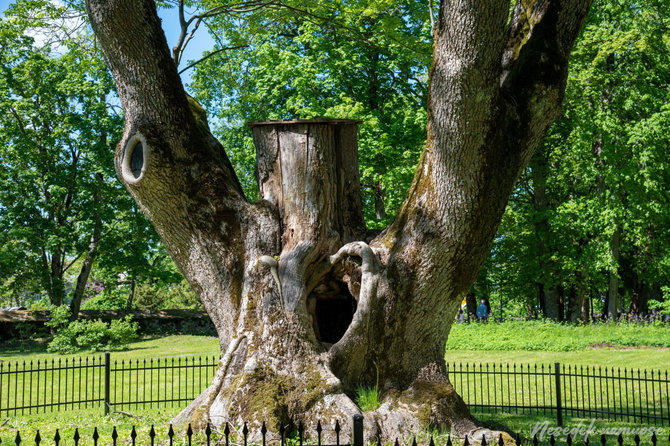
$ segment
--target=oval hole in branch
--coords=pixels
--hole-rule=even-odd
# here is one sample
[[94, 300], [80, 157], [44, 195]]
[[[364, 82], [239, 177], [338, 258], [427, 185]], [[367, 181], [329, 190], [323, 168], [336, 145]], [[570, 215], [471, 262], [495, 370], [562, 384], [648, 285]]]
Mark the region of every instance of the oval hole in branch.
[[131, 171], [133, 175], [136, 179], [140, 177], [144, 163], [144, 156], [143, 152], [144, 150], [143, 145], [141, 141], [138, 141], [132, 149], [131, 161], [130, 163]]
[[122, 163], [122, 173], [125, 181], [132, 184], [139, 182], [142, 178], [148, 166], [149, 156], [149, 148], [141, 134], [136, 134], [127, 142]]

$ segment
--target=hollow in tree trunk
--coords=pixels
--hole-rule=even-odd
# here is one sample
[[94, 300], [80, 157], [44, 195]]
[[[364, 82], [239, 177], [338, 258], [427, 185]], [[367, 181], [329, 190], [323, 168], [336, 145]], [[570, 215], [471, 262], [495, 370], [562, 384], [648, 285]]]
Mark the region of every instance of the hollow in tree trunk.
[[428, 425], [444, 427], [458, 434], [477, 434], [478, 424], [449, 382], [445, 362], [445, 342], [462, 298], [471, 286], [489, 250], [513, 185], [560, 109], [567, 70], [568, 55], [591, 0], [518, 2], [508, 23], [510, 2], [443, 1], [436, 29], [428, 108], [428, 139], [408, 195], [394, 222], [373, 240], [365, 240], [358, 177], [355, 122], [335, 120], [257, 123], [253, 126], [261, 200], [252, 204], [245, 198], [225, 151], [209, 131], [204, 110], [184, 93], [151, 0], [87, 0], [87, 7], [92, 26], [114, 77], [125, 112], [126, 126], [115, 157], [118, 175], [156, 229], [173, 259], [202, 301], [217, 330], [223, 356], [212, 384], [175, 420], [214, 424], [267, 421], [276, 431], [278, 424], [301, 419], [310, 427], [318, 420], [344, 419], [361, 411], [351, 399], [357, 385], [380, 386], [382, 405], [364, 414], [367, 434], [390, 437]]

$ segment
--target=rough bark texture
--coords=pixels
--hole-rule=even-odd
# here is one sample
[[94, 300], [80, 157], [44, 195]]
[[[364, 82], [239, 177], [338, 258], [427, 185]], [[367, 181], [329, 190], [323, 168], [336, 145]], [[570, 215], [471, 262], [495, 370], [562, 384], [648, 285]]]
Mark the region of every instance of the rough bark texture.
[[269, 421], [271, 427], [301, 419], [311, 426], [316, 419], [347, 418], [359, 411], [351, 398], [355, 386], [380, 384], [382, 407], [365, 414], [366, 434], [390, 437], [430, 424], [449, 428], [460, 435], [477, 433], [478, 426], [448, 380], [445, 368], [445, 341], [458, 308], [487, 254], [514, 183], [560, 109], [569, 53], [590, 0], [518, 2], [508, 25], [509, 1], [444, 0], [436, 26], [434, 57], [430, 87], [428, 139], [408, 197], [395, 221], [369, 244], [365, 243], [356, 155], [356, 127], [351, 121], [302, 121], [253, 125], [261, 199], [256, 204], [246, 201], [225, 152], [209, 132], [204, 111], [185, 94], [170, 55], [153, 4], [148, 0], [87, 0], [88, 14], [114, 77], [125, 112], [126, 128], [115, 157], [118, 174], [158, 231], [169, 252], [203, 302], [218, 331], [223, 354], [213, 384], [175, 420], [214, 424]]

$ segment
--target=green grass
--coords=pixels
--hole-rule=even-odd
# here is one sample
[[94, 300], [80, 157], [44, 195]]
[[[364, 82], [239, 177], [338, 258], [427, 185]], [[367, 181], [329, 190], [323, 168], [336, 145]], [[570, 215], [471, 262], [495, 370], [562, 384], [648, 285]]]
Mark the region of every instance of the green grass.
[[[546, 434], [549, 430], [558, 428], [555, 415], [514, 414], [502, 412], [493, 413], [489, 412], [473, 411], [475, 417], [492, 428], [498, 429], [503, 428], [520, 435], [524, 444], [530, 444], [534, 433], [539, 434], [546, 425], [545, 437], [539, 444], [546, 445], [550, 444]], [[589, 434], [590, 444], [600, 445], [600, 434], [605, 432], [608, 446], [616, 445], [616, 429], [646, 429], [645, 435], [641, 435], [641, 445], [651, 445], [651, 434], [648, 430], [652, 427], [643, 424], [620, 421], [612, 421], [597, 419], [563, 416], [563, 428], [567, 428], [577, 434], [582, 427], [586, 431], [592, 429], [596, 435]], [[583, 444], [583, 435], [572, 435], [575, 444]], [[667, 437], [668, 427], [658, 430], [666, 434], [659, 436], [659, 442], [663, 442]], [[634, 434], [627, 435], [624, 430], [623, 436], [626, 440], [626, 444], [632, 444]], [[565, 444], [566, 435], [561, 434], [556, 436], [561, 440], [557, 444]]]
[[[670, 331], [666, 326], [601, 324], [594, 326], [572, 326], [541, 322], [507, 322], [502, 324], [458, 324], [452, 328], [447, 346], [446, 358], [449, 363], [496, 363], [552, 366], [554, 362], [574, 366], [603, 366], [619, 368], [652, 369], [665, 373], [670, 371]], [[112, 427], [116, 425], [122, 438], [126, 438], [132, 424], [138, 426], [139, 438], [146, 437], [150, 425], [155, 424], [160, 438], [164, 438], [168, 422], [187, 402], [183, 402], [150, 408], [124, 406], [122, 410], [142, 417], [137, 418], [116, 414], [104, 417], [99, 402], [88, 408], [63, 407], [61, 412], [33, 414], [0, 414], [0, 438], [4, 445], [13, 441], [16, 429], [20, 429], [25, 440], [34, 438], [35, 426], [40, 426], [42, 437], [51, 440], [56, 428], [61, 428], [62, 437], [71, 439], [75, 427], [80, 426], [80, 434], [89, 441], [93, 426], [98, 426], [102, 438], [108, 438]], [[219, 357], [218, 338], [186, 335], [143, 339], [131, 344], [123, 351], [112, 352], [112, 360], [137, 369], [137, 360], [168, 357], [172, 358]], [[200, 392], [182, 376], [174, 378], [169, 370], [159, 377], [155, 371], [149, 376], [131, 375], [126, 372], [117, 372], [117, 389], [122, 389], [120, 394], [112, 395], [114, 400], [127, 399], [132, 395], [141, 395], [144, 389], [158, 385], [168, 400], [173, 393], [173, 387], [183, 383], [180, 395], [185, 397]], [[0, 360], [6, 371], [8, 362], [33, 363], [55, 360], [72, 361], [81, 355], [60, 355], [47, 353], [43, 342], [0, 347]], [[508, 425], [510, 429], [526, 435], [537, 422], [553, 421], [555, 415], [503, 414], [478, 413], [481, 419]], [[481, 389], [485, 384], [471, 380], [460, 381], [453, 376], [454, 386], [472, 403], [475, 394], [468, 395], [466, 387]], [[516, 377], [509, 387], [506, 398], [517, 398], [517, 403], [529, 396], [520, 390], [520, 378]], [[640, 426], [616, 421], [599, 423], [608, 426]], [[51, 391], [51, 375], [42, 373], [42, 383], [46, 376], [47, 388]], [[2, 383], [2, 400], [6, 398], [8, 385], [6, 381]], [[566, 417], [566, 425], [578, 423], [580, 419]], [[90, 371], [82, 377], [94, 381]], [[524, 386], [525, 391], [529, 382], [526, 375]], [[599, 398], [613, 394], [601, 392]], [[477, 402], [482, 402], [481, 394], [477, 394]], [[548, 382], [540, 386], [553, 386]], [[34, 394], [38, 393], [33, 382]], [[61, 382], [55, 375], [55, 382]]]
[[[177, 335], [162, 337], [147, 337], [134, 342], [130, 343], [126, 349], [112, 352], [112, 359], [117, 360], [132, 360], [165, 357], [210, 356], [220, 356], [220, 349], [217, 337], [207, 336]], [[30, 361], [58, 359], [70, 359], [85, 356], [99, 356], [101, 353], [91, 353], [85, 352], [67, 355], [46, 352], [46, 346], [44, 342], [33, 342], [29, 343], [22, 343], [0, 347], [0, 361]]]
[[379, 395], [379, 391], [377, 386], [371, 387], [359, 386], [356, 391], [356, 396], [355, 401], [359, 408], [363, 411], [368, 411], [377, 409], [380, 405]]
[[448, 337], [447, 350], [485, 350], [508, 351], [512, 350], [564, 352], [573, 351], [583, 351], [589, 348], [601, 346], [618, 347], [670, 347], [670, 329], [667, 324], [603, 323], [576, 326], [545, 321], [509, 321], [501, 323], [482, 323], [454, 324]]
[[670, 372], [670, 349], [652, 348], [634, 348], [630, 349], [603, 348], [569, 352], [550, 352], [517, 350], [505, 351], [467, 350], [448, 350], [445, 356], [448, 363], [500, 363], [533, 364], [552, 364], [556, 362], [567, 365], [588, 366], [597, 365], [610, 367], [652, 369]]
[[[16, 432], [19, 431], [24, 444], [32, 444], [38, 428], [44, 444], [53, 444], [53, 439], [57, 428], [62, 439], [61, 444], [73, 444], [73, 438], [76, 428], [81, 437], [80, 444], [91, 445], [94, 427], [97, 427], [100, 438], [98, 445], [112, 445], [111, 437], [112, 431], [115, 426], [120, 439], [117, 444], [129, 444], [131, 430], [134, 425], [138, 435], [137, 444], [141, 445], [150, 444], [149, 432], [151, 425], [155, 426], [157, 444], [167, 444], [169, 424], [170, 420], [178, 413], [180, 409], [168, 409], [151, 408], [128, 411], [128, 415], [114, 413], [104, 417], [99, 409], [86, 409], [0, 418], [0, 424], [6, 423], [0, 428], [0, 439], [3, 444], [14, 444]], [[175, 444], [185, 444], [185, 427], [175, 427]], [[199, 432], [194, 435], [192, 444], [205, 444], [204, 433]], [[213, 438], [218, 439], [219, 435], [214, 433]]]
[[[187, 336], [169, 336], [164, 338], [144, 340], [132, 343], [126, 351], [112, 352], [110, 366], [110, 401], [118, 404], [112, 407], [118, 410], [129, 411], [142, 410], [144, 401], [161, 401], [160, 408], [179, 409], [197, 396], [210, 383], [218, 362], [219, 353], [218, 340], [213, 337]], [[14, 417], [45, 410], [38, 408], [25, 409], [28, 406], [50, 405], [57, 404], [61, 411], [77, 413], [81, 410], [102, 411], [102, 403], [104, 383], [104, 355], [100, 354], [59, 356], [34, 349], [23, 354], [14, 347], [1, 353], [0, 373], [0, 408], [23, 407], [18, 414], [14, 411], [0, 412], [0, 416]], [[88, 401], [88, 403], [66, 404], [78, 400]], [[25, 371], [38, 370], [31, 373], [22, 373]], [[155, 361], [149, 358], [163, 358]]]

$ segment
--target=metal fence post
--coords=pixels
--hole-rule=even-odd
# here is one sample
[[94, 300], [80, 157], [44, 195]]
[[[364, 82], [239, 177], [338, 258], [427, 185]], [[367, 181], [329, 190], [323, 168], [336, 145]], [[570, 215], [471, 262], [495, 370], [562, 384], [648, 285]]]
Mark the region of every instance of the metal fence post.
[[562, 410], [561, 392], [560, 373], [560, 364], [557, 362], [555, 362], [555, 378], [556, 400], [557, 422], [558, 427], [563, 427]]
[[355, 414], [353, 417], [353, 446], [364, 446], [363, 439], [363, 416], [360, 414]]
[[103, 403], [104, 407], [104, 415], [108, 415], [110, 406], [110, 374], [111, 376], [110, 369], [110, 352], [106, 350], [105, 354], [104, 377], [104, 399]]

